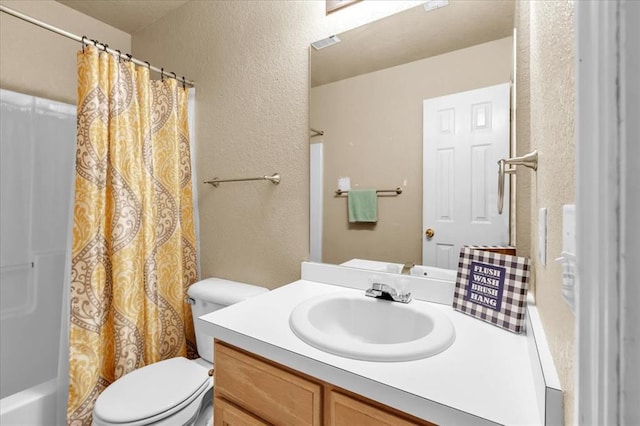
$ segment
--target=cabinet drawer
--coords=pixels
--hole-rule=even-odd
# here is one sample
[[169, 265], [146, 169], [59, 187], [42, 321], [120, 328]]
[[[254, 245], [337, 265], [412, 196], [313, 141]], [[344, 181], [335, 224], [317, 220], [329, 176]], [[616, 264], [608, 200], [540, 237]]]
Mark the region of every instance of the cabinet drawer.
[[331, 426], [397, 426], [434, 425], [431, 423], [420, 420], [411, 421], [403, 416], [392, 413], [390, 409], [385, 409], [351, 397], [335, 391], [330, 391], [328, 396], [329, 414], [329, 420], [328, 424]]
[[299, 425], [321, 425], [322, 386], [318, 384], [284, 370], [262, 360], [216, 341], [215, 346], [215, 384], [214, 391], [217, 398], [222, 397], [236, 404], [251, 413], [268, 422], [276, 424]]
[[214, 398], [214, 424], [217, 426], [268, 426], [268, 424], [256, 417], [223, 399], [221, 398]]

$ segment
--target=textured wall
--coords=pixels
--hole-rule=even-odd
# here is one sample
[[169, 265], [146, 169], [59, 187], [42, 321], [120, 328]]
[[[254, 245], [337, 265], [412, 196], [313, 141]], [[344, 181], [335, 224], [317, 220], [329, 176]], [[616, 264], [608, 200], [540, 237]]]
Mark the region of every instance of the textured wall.
[[[411, 262], [422, 264], [422, 192], [423, 100], [431, 98], [509, 82], [512, 69], [512, 37], [502, 39], [410, 63], [312, 88], [310, 114], [312, 127], [323, 130], [326, 134], [313, 140], [324, 142], [324, 189], [323, 262], [340, 263], [353, 258], [362, 258], [400, 263]], [[405, 190], [400, 196], [378, 197], [378, 223], [374, 224], [348, 224], [346, 196], [336, 198], [337, 178], [350, 176], [352, 187], [386, 189], [402, 186]]]
[[[81, 48], [81, 44], [6, 14], [0, 12], [0, 87], [18, 92], [75, 104], [77, 96], [76, 52]], [[76, 11], [52, 0], [39, 1], [0, 1], [3, 5], [73, 33], [106, 42], [113, 48], [129, 53], [131, 46], [131, 36], [126, 33]]]
[[[519, 66], [518, 82], [530, 82], [530, 90], [522, 83], [523, 94], [530, 96], [529, 108], [530, 149], [538, 148], [539, 153], [538, 172], [531, 173], [531, 253], [536, 285], [536, 300], [556, 367], [565, 393], [565, 424], [573, 424], [574, 397], [575, 317], [561, 296], [562, 278], [561, 265], [553, 260], [560, 255], [562, 248], [562, 205], [575, 203], [574, 112], [575, 96], [574, 65], [573, 1], [531, 2], [520, 6], [517, 16], [519, 28], [529, 28], [528, 36], [521, 37], [518, 58], [523, 60], [523, 66]], [[542, 207], [547, 207], [547, 260], [546, 266], [537, 261], [538, 239], [537, 212]], [[518, 112], [519, 122], [526, 124], [525, 107]], [[527, 103], [525, 98], [518, 102], [519, 107]]]
[[280, 172], [283, 180], [278, 187], [266, 182], [226, 183], [217, 188], [200, 184], [198, 190], [200, 222], [202, 276], [217, 276], [274, 288], [300, 278], [300, 262], [309, 257], [309, 129], [308, 110], [309, 92], [308, 49], [311, 42], [418, 4], [414, 2], [362, 2], [325, 17], [324, 1], [192, 1], [146, 29], [133, 35], [134, 54], [196, 81], [196, 167], [198, 179], [248, 177]]

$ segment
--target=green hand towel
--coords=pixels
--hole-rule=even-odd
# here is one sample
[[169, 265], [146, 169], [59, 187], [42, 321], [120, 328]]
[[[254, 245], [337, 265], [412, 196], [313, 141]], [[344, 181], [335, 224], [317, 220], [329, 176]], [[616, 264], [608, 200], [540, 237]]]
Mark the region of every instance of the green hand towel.
[[349, 222], [377, 222], [377, 194], [375, 189], [351, 189], [348, 193], [348, 210]]

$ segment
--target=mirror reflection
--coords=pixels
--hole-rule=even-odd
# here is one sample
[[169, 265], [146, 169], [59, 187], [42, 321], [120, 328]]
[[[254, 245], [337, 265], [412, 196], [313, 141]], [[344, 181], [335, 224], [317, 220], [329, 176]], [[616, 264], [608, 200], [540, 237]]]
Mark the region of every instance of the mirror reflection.
[[[311, 47], [310, 126], [323, 134], [311, 133], [311, 260], [340, 264], [355, 258], [401, 264], [412, 263], [455, 269], [461, 244], [509, 245], [509, 196], [502, 215], [497, 214], [497, 156], [508, 156], [510, 147], [509, 104], [511, 78], [513, 70], [513, 41], [514, 3], [510, 1], [491, 1], [473, 2], [451, 0], [447, 6], [429, 11], [422, 5], [338, 35], [339, 42], [319, 50]], [[335, 195], [338, 189], [392, 190], [401, 187], [403, 193], [381, 192], [376, 195], [377, 222], [349, 222], [347, 194]], [[498, 90], [502, 99], [494, 103], [485, 92], [475, 92], [484, 88]], [[442, 133], [448, 131], [458, 136], [452, 140], [428, 133], [430, 128]], [[500, 146], [494, 145], [495, 129], [501, 126]], [[480, 231], [467, 229], [466, 224], [479, 225]], [[463, 104], [454, 108], [438, 100]]]

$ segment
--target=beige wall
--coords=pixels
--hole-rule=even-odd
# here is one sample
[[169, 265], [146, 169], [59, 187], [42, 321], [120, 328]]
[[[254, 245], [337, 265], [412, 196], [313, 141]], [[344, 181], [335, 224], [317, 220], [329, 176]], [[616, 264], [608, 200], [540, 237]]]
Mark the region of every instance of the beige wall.
[[198, 187], [202, 274], [258, 284], [272, 288], [299, 279], [301, 262], [309, 257], [309, 124], [308, 117], [309, 83], [308, 58], [309, 43], [417, 4], [413, 2], [361, 2], [326, 17], [323, 1], [218, 1], [214, 2], [192, 1], [133, 37], [133, 53], [196, 81], [196, 167], [199, 179], [250, 177], [280, 172], [283, 180], [278, 187], [266, 182], [226, 183], [217, 188], [202, 184]]
[[[69, 103], [75, 105], [77, 96], [76, 52], [81, 48], [82, 44], [31, 24], [4, 13], [0, 13], [0, 87], [10, 90]], [[131, 36], [126, 33], [76, 11], [52, 0], [40, 0], [38, 1], [0, 1], [3, 5], [80, 36], [84, 35], [107, 43], [113, 48], [129, 53], [131, 46]]]
[[[531, 233], [531, 254], [536, 285], [536, 299], [555, 364], [565, 392], [565, 424], [574, 424], [573, 412], [574, 408], [575, 317], [561, 296], [562, 279], [560, 265], [553, 260], [560, 255], [562, 248], [562, 205], [575, 203], [574, 113], [575, 97], [574, 62], [573, 1], [564, 1], [519, 3], [519, 10], [516, 16], [519, 33], [518, 59], [519, 63], [518, 74], [518, 122], [523, 134], [530, 133], [530, 148], [539, 150], [539, 163], [537, 173], [530, 173], [531, 179], [530, 201]], [[548, 210], [547, 249], [546, 266], [537, 261], [538, 241], [537, 211], [545, 206]]]
[[[422, 156], [423, 100], [454, 93], [509, 82], [512, 70], [513, 39], [509, 37], [491, 42], [321, 86], [311, 89], [310, 117], [311, 127], [324, 130], [324, 136], [312, 139], [324, 143], [324, 165], [323, 262], [340, 263], [353, 258], [361, 258], [402, 263], [410, 261], [422, 264]], [[378, 224], [348, 224], [346, 197], [334, 197], [338, 177], [350, 176], [352, 187], [384, 189], [403, 187], [404, 191], [400, 196], [380, 196], [378, 200]]]

